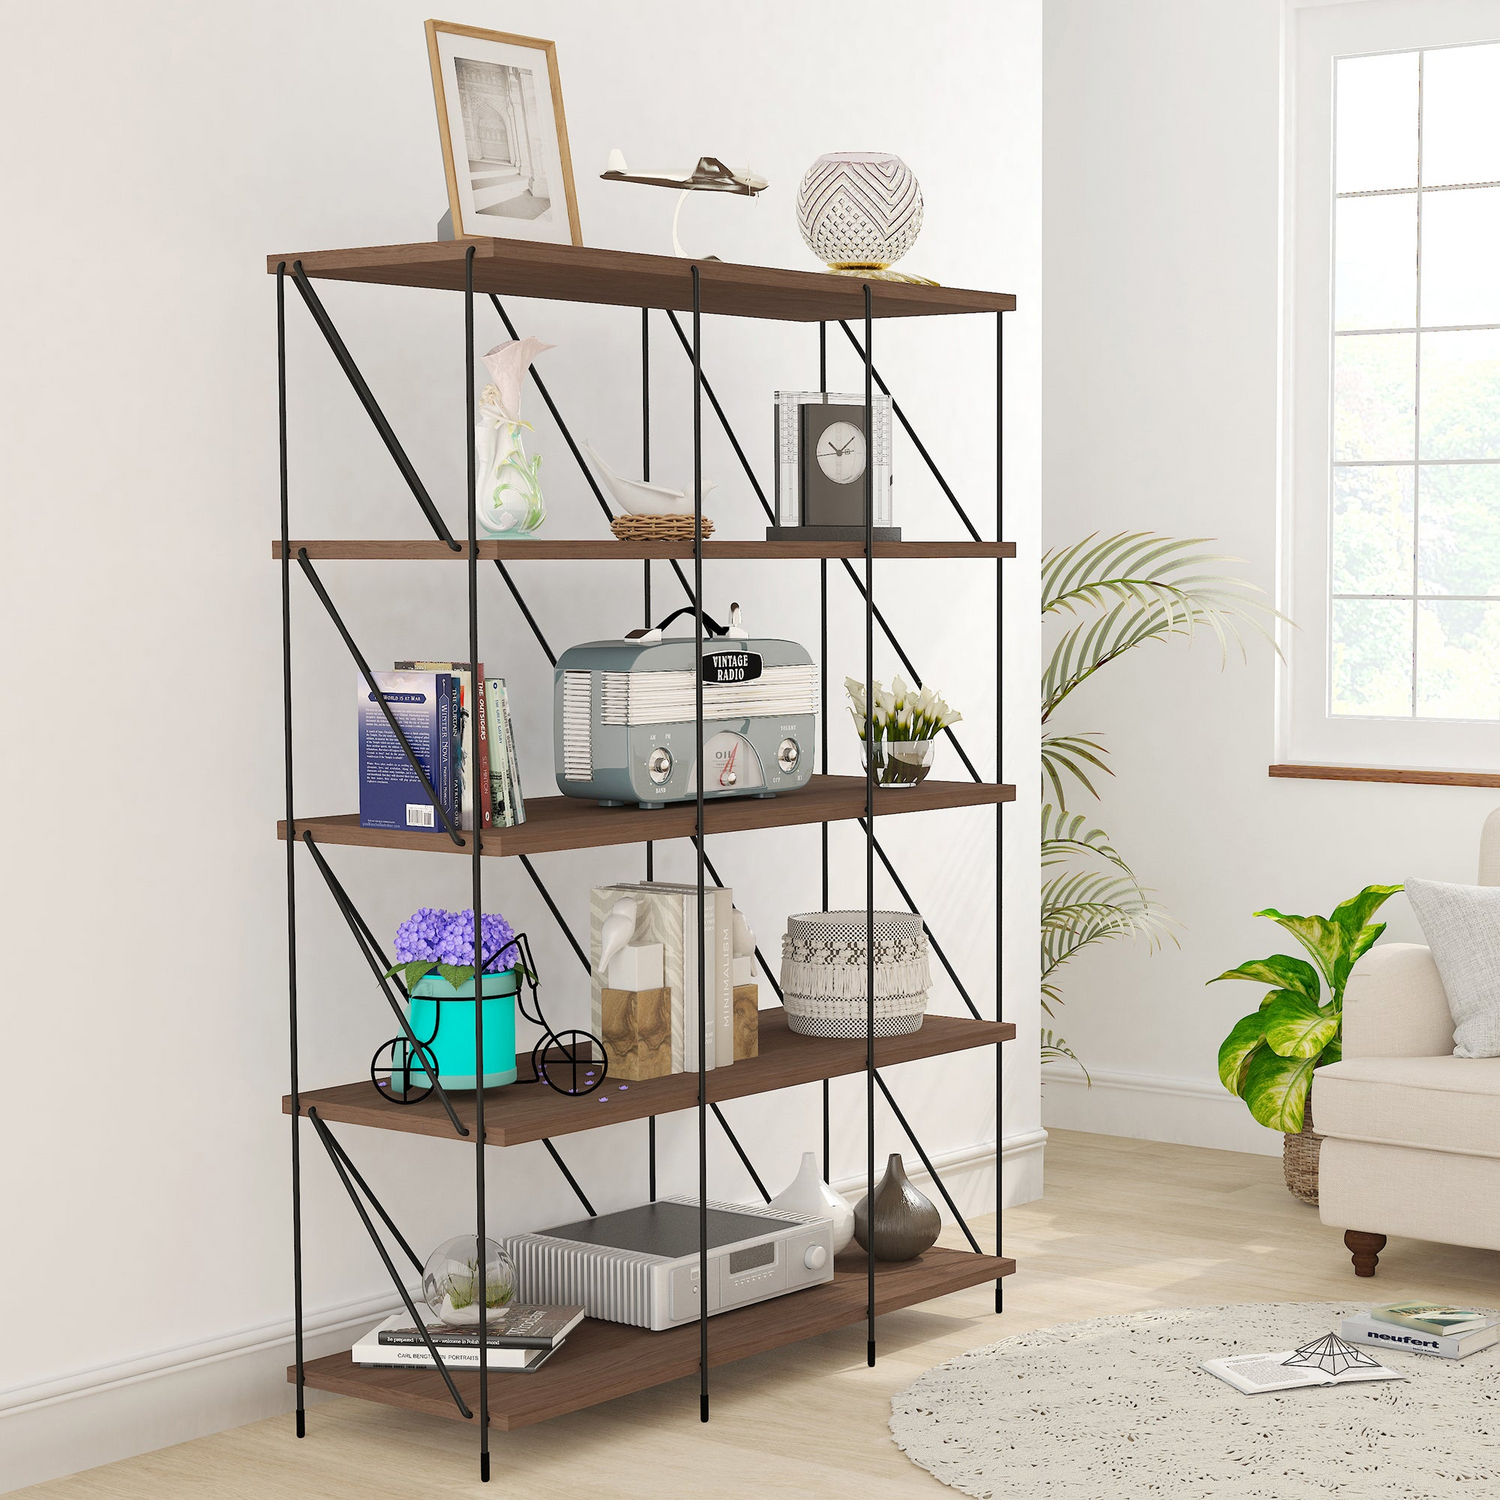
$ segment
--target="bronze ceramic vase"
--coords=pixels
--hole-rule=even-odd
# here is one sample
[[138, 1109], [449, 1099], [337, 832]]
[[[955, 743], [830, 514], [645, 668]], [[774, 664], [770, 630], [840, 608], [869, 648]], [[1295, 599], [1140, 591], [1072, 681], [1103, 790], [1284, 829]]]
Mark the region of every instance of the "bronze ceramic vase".
[[[875, 1187], [873, 1220], [874, 1250], [876, 1259], [889, 1262], [902, 1262], [917, 1258], [936, 1241], [941, 1228], [940, 1214], [934, 1205], [908, 1181], [900, 1154], [891, 1154], [885, 1174]], [[871, 1217], [868, 1195], [855, 1206], [854, 1237], [862, 1249], [870, 1249]]]

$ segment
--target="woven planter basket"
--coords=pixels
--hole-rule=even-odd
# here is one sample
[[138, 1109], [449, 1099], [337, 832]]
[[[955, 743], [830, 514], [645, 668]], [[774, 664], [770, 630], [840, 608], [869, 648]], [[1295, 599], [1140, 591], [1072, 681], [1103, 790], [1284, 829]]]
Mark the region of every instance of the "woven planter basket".
[[[692, 540], [694, 536], [694, 518], [690, 516], [644, 516], [631, 514], [612, 518], [611, 528], [617, 539], [624, 541]], [[709, 538], [715, 529], [713, 521], [705, 516], [702, 523], [703, 537]]]
[[1300, 1133], [1284, 1135], [1283, 1164], [1285, 1181], [1289, 1190], [1299, 1201], [1314, 1207], [1318, 1205], [1318, 1179], [1320, 1148], [1324, 1137], [1315, 1132], [1311, 1094], [1309, 1093], [1304, 1115], [1304, 1124]]

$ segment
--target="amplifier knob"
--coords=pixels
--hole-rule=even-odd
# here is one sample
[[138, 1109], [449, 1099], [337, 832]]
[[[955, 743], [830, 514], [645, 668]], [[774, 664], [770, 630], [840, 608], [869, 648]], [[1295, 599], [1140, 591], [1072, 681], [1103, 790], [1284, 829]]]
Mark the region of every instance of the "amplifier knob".
[[657, 747], [651, 751], [647, 762], [648, 773], [653, 784], [660, 786], [666, 783], [672, 776], [673, 759], [669, 750], [664, 747]]
[[783, 772], [790, 773], [796, 769], [800, 759], [800, 748], [796, 740], [789, 737], [782, 740], [777, 750], [777, 764]]
[[804, 1265], [811, 1270], [820, 1270], [827, 1263], [828, 1255], [826, 1247], [820, 1244], [815, 1244], [808, 1247], [804, 1256]]

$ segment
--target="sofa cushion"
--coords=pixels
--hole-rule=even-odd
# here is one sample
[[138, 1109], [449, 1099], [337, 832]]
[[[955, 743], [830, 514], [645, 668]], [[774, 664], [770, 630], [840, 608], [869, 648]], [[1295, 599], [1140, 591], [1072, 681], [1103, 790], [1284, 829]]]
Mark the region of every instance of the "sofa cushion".
[[1437, 1057], [1370, 1057], [1344, 1060], [1316, 1070], [1312, 1096], [1317, 1133], [1343, 1139], [1404, 1146], [1500, 1159], [1500, 1058], [1472, 1059], [1441, 1055]]
[[1468, 1058], [1490, 1058], [1500, 1055], [1500, 888], [1469, 886], [1426, 880], [1407, 880], [1405, 888], [1411, 906], [1421, 926], [1442, 979], [1454, 1025], [1455, 1055]]

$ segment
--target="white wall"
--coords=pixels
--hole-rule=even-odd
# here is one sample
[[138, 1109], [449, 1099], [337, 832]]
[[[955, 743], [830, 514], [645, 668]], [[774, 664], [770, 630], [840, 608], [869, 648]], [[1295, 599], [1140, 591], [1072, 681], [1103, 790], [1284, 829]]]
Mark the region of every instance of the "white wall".
[[[14, 668], [4, 913], [8, 960], [4, 1269], [13, 1294], [0, 1347], [0, 1489], [287, 1408], [290, 1298], [283, 855], [271, 832], [282, 801], [278, 608], [273, 291], [266, 253], [427, 239], [446, 204], [418, 5], [400, 0], [228, 7], [148, 1], [128, 7], [91, 3], [12, 18], [0, 92], [13, 159], [6, 188], [5, 625]], [[611, 145], [641, 164], [715, 154], [769, 175], [765, 199], [693, 202], [683, 237], [732, 259], [810, 267], [792, 216], [796, 180], [818, 151], [871, 144], [900, 150], [925, 184], [929, 218], [911, 265], [946, 282], [1014, 290], [1023, 309], [1008, 321], [1010, 534], [1022, 548], [1007, 596], [1010, 676], [1020, 707], [1006, 771], [1021, 787], [1007, 868], [1009, 1015], [1020, 1023], [1003, 1125], [1011, 1199], [1041, 1188], [1033, 975], [1035, 756], [1025, 685], [1034, 679], [1040, 379], [1040, 15], [1037, 0], [927, 6], [919, 32], [893, 0], [846, 10], [519, 1], [453, 18], [557, 38], [585, 237], [591, 245], [662, 250], [673, 199], [596, 180]], [[453, 295], [322, 284], [326, 303], [456, 530], [463, 459], [461, 304]], [[294, 295], [289, 293], [294, 531], [307, 535], [420, 536], [417, 512]], [[877, 361], [981, 525], [992, 525], [992, 322], [877, 329]], [[964, 738], [985, 769], [993, 763], [992, 568], [882, 565], [876, 586], [917, 661], [965, 712]], [[541, 367], [577, 430], [628, 466], [637, 450], [637, 315], [514, 302], [518, 324], [558, 345]], [[988, 1008], [993, 992], [991, 813], [892, 821], [887, 840], [923, 909]], [[356, 1079], [391, 1024], [310, 865], [300, 868], [304, 1084]], [[462, 570], [330, 563], [322, 571], [370, 659], [464, 653]], [[295, 595], [299, 810], [316, 814], [355, 806], [351, 667], [327, 620], [300, 584]], [[337, 1348], [390, 1297], [382, 1271], [310, 1134], [304, 1138], [306, 1291], [314, 1354]], [[907, 1067], [892, 1085], [971, 1208], [992, 1204], [995, 1109], [988, 1053]], [[704, 362], [765, 480], [772, 390], [816, 382], [816, 336], [809, 328], [706, 323]], [[418, 1246], [469, 1226], [472, 1158], [441, 1142], [349, 1129], [342, 1137]], [[715, 839], [710, 850], [773, 954], [787, 912], [817, 906], [816, 830]], [[551, 783], [550, 673], [495, 576], [484, 575], [482, 652], [517, 690], [526, 784], [538, 795]], [[570, 571], [539, 563], [515, 569], [555, 648], [635, 621], [639, 567]], [[466, 863], [335, 849], [330, 858], [379, 933], [420, 904], [467, 904]], [[709, 603], [740, 599], [754, 628], [817, 642], [815, 566], [711, 568]], [[768, 1181], [778, 1188], [818, 1136], [816, 1088], [727, 1110]], [[538, 1147], [491, 1160], [491, 1224], [530, 1228], [576, 1211], [564, 1183]], [[555, 1012], [581, 1017], [587, 992], [523, 872], [487, 867], [487, 901], [536, 934]], [[601, 1208], [644, 1196], [644, 1124], [567, 1140], [561, 1148]], [[686, 473], [686, 363], [658, 317], [654, 361], [658, 475]], [[555, 534], [602, 536], [604, 523], [533, 395]], [[638, 849], [539, 860], [575, 931], [585, 926], [589, 884], [640, 872]], [[898, 448], [899, 519], [912, 536], [959, 535], [910, 449]], [[707, 463], [724, 534], [756, 535], [761, 519], [722, 439], [710, 432]], [[836, 1087], [836, 1178], [862, 1168], [862, 1092]], [[834, 681], [862, 662], [852, 588], [835, 582]], [[692, 1121], [662, 1125], [663, 1190], [691, 1187]], [[834, 901], [860, 899], [863, 865], [848, 829], [838, 830]], [[752, 1191], [726, 1147], [714, 1142], [711, 1190], [734, 1198]], [[852, 738], [835, 718], [834, 769], [854, 770]], [[835, 329], [833, 379], [848, 386], [857, 370]], [[504, 335], [481, 304], [479, 349]], [[905, 1145], [882, 1115], [879, 1149]]]
[[[1205, 5], [1199, 0], [1047, 0], [1044, 33], [1046, 340], [1044, 348], [1044, 539], [1049, 546], [1126, 528], [1212, 538], [1262, 588], [1274, 588], [1277, 551], [1279, 307], [1282, 9], [1278, 0]], [[1119, 945], [1098, 950], [1065, 973], [1066, 1005], [1058, 1024], [1095, 1079], [1091, 1090], [1070, 1066], [1045, 1069], [1046, 1119], [1057, 1126], [1271, 1153], [1282, 1144], [1218, 1086], [1214, 1062], [1221, 1037], [1260, 997], [1252, 985], [1203, 983], [1237, 963], [1295, 944], [1254, 910], [1323, 912], [1364, 885], [1416, 876], [1472, 881], [1480, 821], [1500, 798], [1491, 790], [1273, 780], [1274, 659], [1263, 643], [1222, 670], [1212, 643], [1144, 647], [1079, 691], [1068, 724], [1107, 731], [1117, 778], [1108, 783], [1098, 817], [1139, 874], [1180, 921], [1179, 944], [1154, 955]], [[1421, 940], [1403, 897], [1388, 904], [1392, 939]]]

